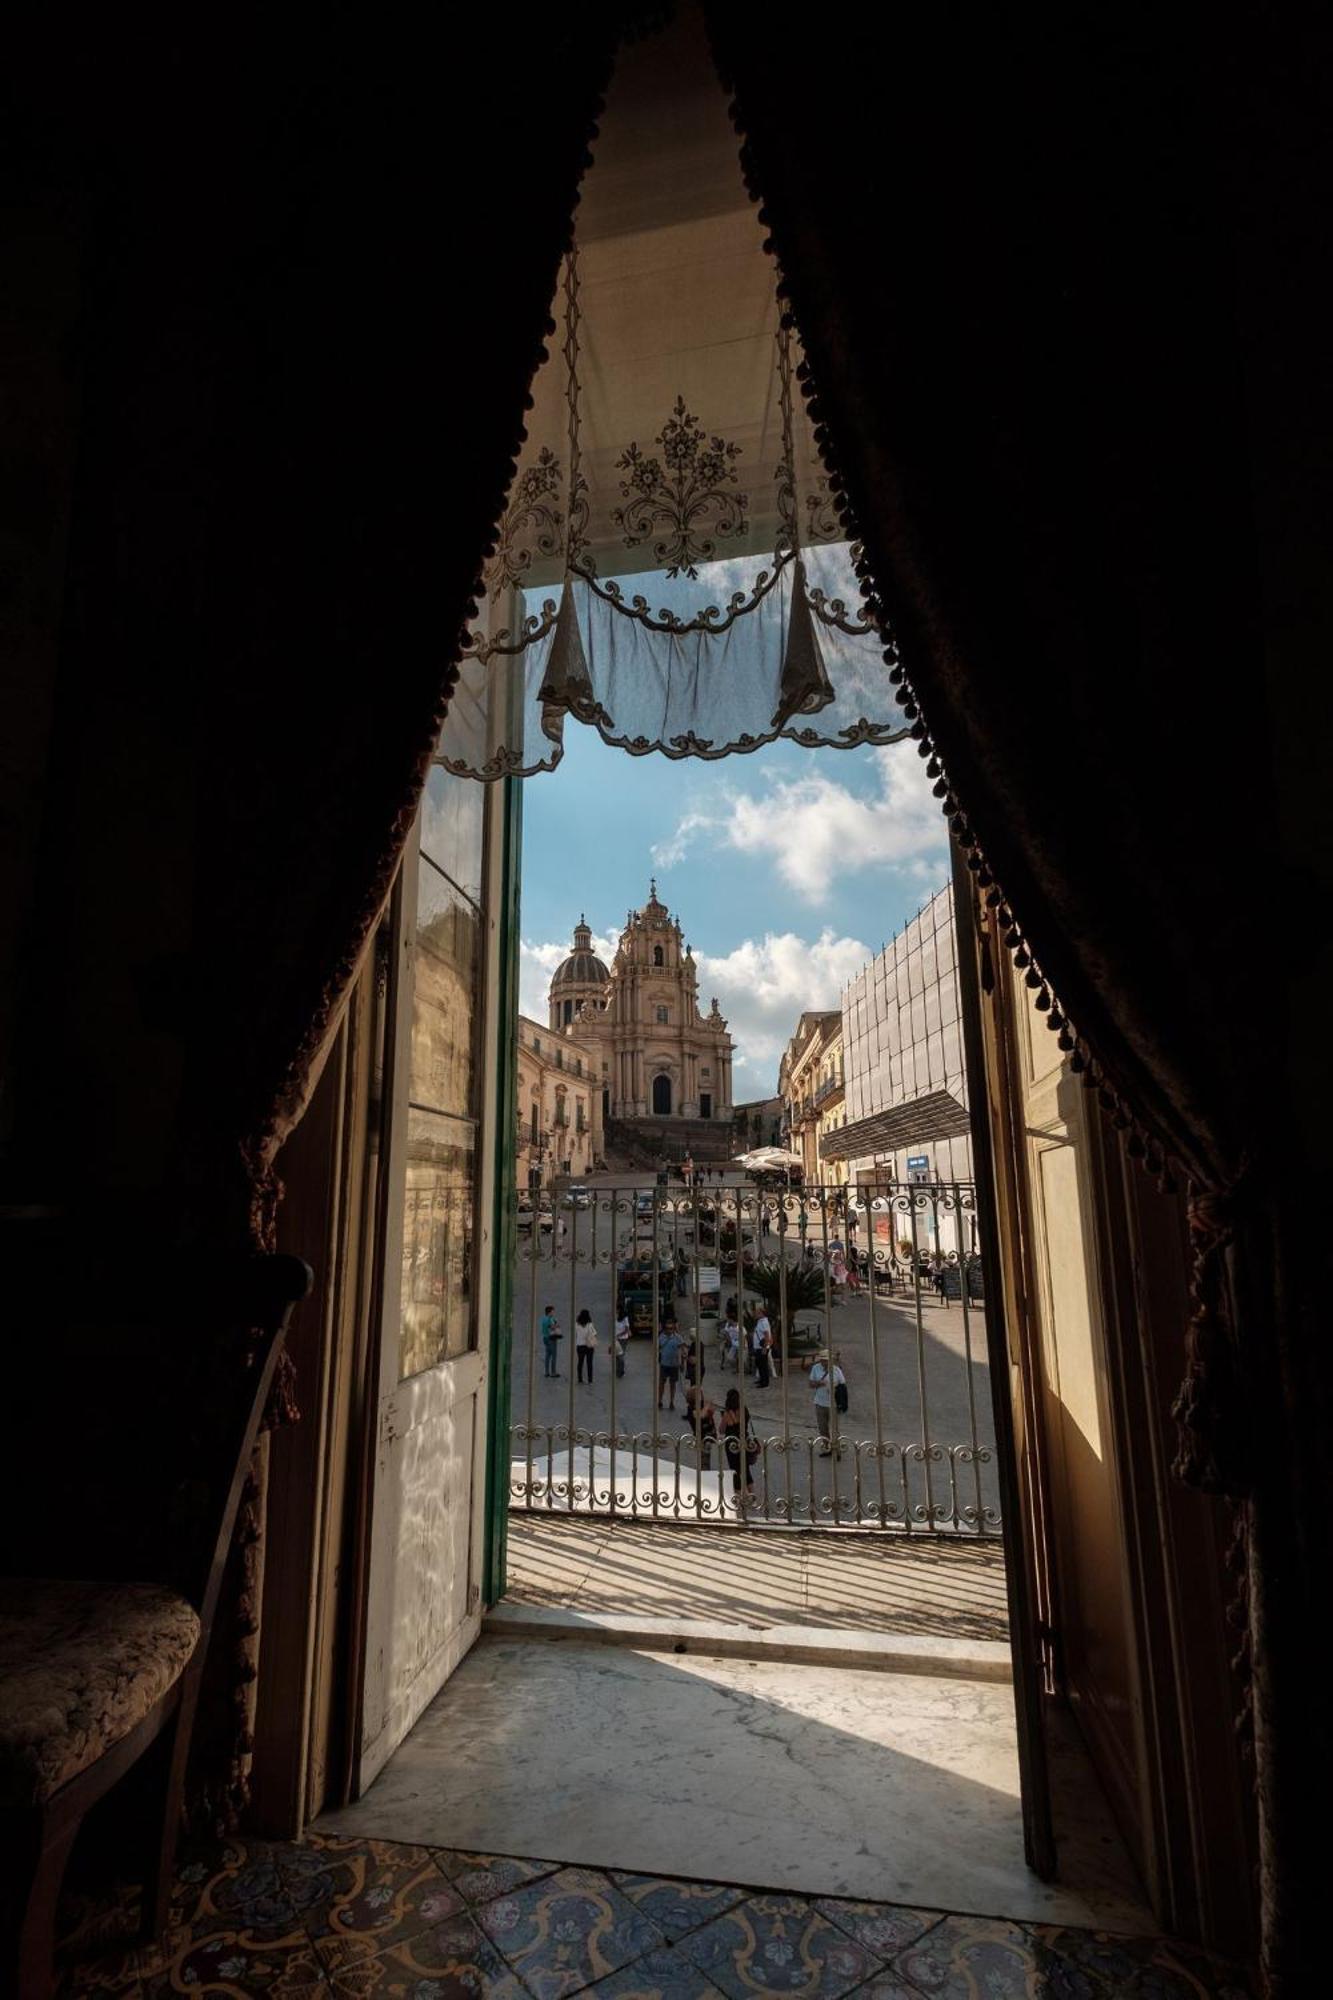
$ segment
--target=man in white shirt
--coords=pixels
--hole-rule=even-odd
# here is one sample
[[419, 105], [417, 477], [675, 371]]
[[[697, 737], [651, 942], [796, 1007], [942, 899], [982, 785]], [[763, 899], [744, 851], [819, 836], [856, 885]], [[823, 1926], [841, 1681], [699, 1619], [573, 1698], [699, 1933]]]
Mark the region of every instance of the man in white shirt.
[[751, 1333], [751, 1342], [757, 1388], [766, 1389], [770, 1381], [770, 1358], [772, 1343], [771, 1326], [766, 1312], [761, 1308]]
[[[829, 1455], [831, 1451], [831, 1409], [836, 1399], [840, 1412], [845, 1406], [846, 1379], [835, 1354], [831, 1359], [826, 1350], [809, 1366], [809, 1378], [812, 1388], [821, 1455]], [[837, 1448], [839, 1455], [843, 1449], [843, 1441], [839, 1436]], [[840, 1398], [838, 1392], [841, 1387], [844, 1393]]]

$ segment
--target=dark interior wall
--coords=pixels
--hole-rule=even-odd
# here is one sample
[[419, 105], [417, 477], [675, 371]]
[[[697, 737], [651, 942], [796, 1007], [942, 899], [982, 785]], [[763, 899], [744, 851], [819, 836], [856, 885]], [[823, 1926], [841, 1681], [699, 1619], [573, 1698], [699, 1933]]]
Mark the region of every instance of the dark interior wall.
[[[1235, 298], [1247, 432], [1241, 443], [1250, 467], [1264, 614], [1264, 661], [1273, 761], [1278, 774], [1276, 843], [1282, 866], [1268, 905], [1254, 913], [1256, 1058], [1272, 1075], [1274, 1094], [1289, 1114], [1287, 1166], [1293, 1174], [1293, 1199], [1311, 1190], [1310, 1216], [1326, 1213], [1329, 1178], [1330, 1040], [1327, 1029], [1333, 985], [1333, 817], [1328, 808], [1333, 630], [1333, 346], [1321, 298], [1328, 280], [1329, 242], [1325, 191], [1333, 171], [1333, 28], [1324, 9], [1293, 9], [1254, 45], [1239, 48], [1231, 158], [1235, 232]], [[1231, 801], [1241, 815], [1253, 814], [1249, 800]], [[1255, 823], [1256, 840], [1271, 831]]]
[[[21, 964], [19, 1012], [7, 1017], [7, 1185], [28, 1197], [88, 1188], [175, 1191], [181, 1152], [235, 1227], [250, 1228], [273, 1149], [300, 1112], [312, 1030], [344, 982], [388, 881], [446, 700], [451, 649], [508, 476], [610, 40], [603, 10], [532, 25], [531, 64], [507, 91], [515, 136], [497, 147], [483, 99], [504, 42], [489, 15], [425, 25], [409, 47], [352, 17], [215, 35], [185, 15], [140, 36], [113, 17], [31, 26], [0, 77], [0, 211], [19, 236], [53, 238], [47, 259], [6, 260], [18, 293], [12, 393], [26, 404], [7, 487], [20, 573], [2, 733], [15, 782], [1, 882], [0, 965]], [[515, 270], [516, 234], [526, 227], [533, 255]]]
[[70, 509], [80, 408], [77, 338], [80, 268], [77, 204], [51, 170], [5, 188], [0, 209], [4, 307], [0, 314], [0, 373], [3, 379], [3, 444], [0, 454], [0, 781], [0, 1154], [6, 1146], [16, 1113], [11, 1055], [19, 977], [26, 965], [20, 937], [31, 916], [40, 824], [47, 783]]
[[8, 222], [25, 255], [6, 259], [17, 324], [27, 335], [22, 372], [5, 385], [22, 428], [5, 484], [25, 529], [16, 593], [29, 614], [6, 664], [1, 738], [20, 767], [15, 796], [23, 832], [6, 846], [0, 965], [17, 967], [15, 1001], [0, 1018], [9, 1112], [4, 1138], [6, 1186], [26, 1198], [159, 1187], [168, 1159], [188, 1031], [180, 972], [194, 932], [192, 853], [196, 802], [207, 753], [196, 720], [203, 674], [197, 623], [207, 564], [217, 305], [222, 259], [197, 163], [202, 131], [190, 139], [191, 93], [150, 61], [116, 65], [114, 101], [94, 93], [90, 71], [45, 49], [10, 75], [24, 96], [7, 123]]

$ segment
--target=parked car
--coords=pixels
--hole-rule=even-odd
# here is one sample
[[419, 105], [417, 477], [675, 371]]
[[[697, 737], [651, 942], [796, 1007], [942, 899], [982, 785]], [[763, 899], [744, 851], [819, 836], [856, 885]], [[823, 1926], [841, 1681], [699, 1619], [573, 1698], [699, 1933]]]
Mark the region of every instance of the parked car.
[[583, 1211], [589, 1209], [592, 1203], [592, 1194], [585, 1185], [571, 1185], [565, 1192], [562, 1198], [562, 1206]]
[[636, 1196], [635, 1207], [636, 1218], [651, 1217], [654, 1213], [655, 1199], [649, 1192], [641, 1192]]
[[539, 1228], [542, 1233], [549, 1233], [553, 1227], [553, 1220], [549, 1206], [549, 1201], [544, 1199], [541, 1208], [535, 1207], [530, 1194], [519, 1193], [517, 1205], [517, 1227], [521, 1230], [532, 1230], [535, 1214], [540, 1216]]

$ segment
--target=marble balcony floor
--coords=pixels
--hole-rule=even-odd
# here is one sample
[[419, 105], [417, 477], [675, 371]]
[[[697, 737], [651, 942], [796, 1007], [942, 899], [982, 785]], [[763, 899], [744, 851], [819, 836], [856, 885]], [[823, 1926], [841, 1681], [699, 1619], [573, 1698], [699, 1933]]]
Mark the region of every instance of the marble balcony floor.
[[133, 1888], [66, 1900], [59, 1992], [63, 2000], [164, 2000], [173, 1995], [300, 2000], [562, 2000], [579, 1993], [621, 2000], [743, 2000], [754, 1995], [936, 2000], [1250, 2000], [1243, 1975], [1192, 1946], [1155, 1935], [1124, 1855], [1076, 1760], [1057, 1756], [1057, 1807], [1067, 1800], [1062, 1883], [1043, 1886], [1023, 1868], [1010, 1690], [997, 1684], [483, 1638], [364, 1799], [293, 1844], [239, 1838], [182, 1854], [166, 1933], [153, 1948], [131, 1947], [138, 1898]]
[[1005, 1684], [885, 1672], [483, 1636], [360, 1802], [320, 1820], [321, 1832], [547, 1858], [552, 1862], [757, 1885], [774, 1893], [871, 1900], [1015, 1921], [1084, 1926], [1129, 1935], [1149, 1933], [1154, 1923], [1094, 1779], [1068, 1745], [1059, 1791], [1076, 1808], [1062, 1815], [1060, 1881], [1043, 1884], [1024, 1862], [1012, 1693]]

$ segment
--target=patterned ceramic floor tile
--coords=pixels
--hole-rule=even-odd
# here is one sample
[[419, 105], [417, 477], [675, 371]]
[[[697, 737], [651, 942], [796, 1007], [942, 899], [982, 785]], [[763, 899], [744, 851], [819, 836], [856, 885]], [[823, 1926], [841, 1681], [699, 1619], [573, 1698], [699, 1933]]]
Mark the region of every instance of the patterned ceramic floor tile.
[[306, 1930], [330, 1971], [355, 1959], [377, 1954], [465, 1910], [461, 1892], [445, 1880], [429, 1849], [375, 1840], [344, 1840], [315, 1835], [302, 1845], [285, 1849], [280, 1870], [288, 1878]]
[[948, 1917], [894, 1959], [892, 1970], [930, 2000], [1045, 2000], [1046, 1995], [1063, 2000], [1102, 2000], [1094, 1987], [1071, 1986], [1066, 1993], [1043, 1981], [1037, 1944], [1019, 1926], [989, 1919]]
[[892, 1971], [877, 1975], [855, 1990], [852, 2000], [921, 2000], [920, 1990], [910, 1986]]
[[478, 1995], [490, 1996], [490, 2000], [527, 2000], [526, 1989], [469, 1915], [458, 1915], [374, 1957], [347, 1962], [331, 1975], [328, 2000], [475, 2000]]
[[438, 1848], [433, 1852], [437, 1865], [470, 1904], [479, 1904], [515, 1890], [556, 1871], [560, 1864]]
[[818, 1898], [813, 1907], [874, 1956], [887, 1961], [918, 1940], [941, 1919], [941, 1913], [894, 1905], [834, 1898]]
[[1248, 2000], [1248, 1989], [1240, 1975], [1195, 1949], [1157, 1938], [1130, 1938], [1070, 1928], [1031, 1926], [1031, 1932], [1040, 1963], [1053, 1993], [1090, 1994], [1101, 2000], [1103, 1995], [1125, 1996], [1125, 2000]]
[[317, 1864], [306, 1849], [293, 1845], [284, 1849], [265, 1841], [229, 1839], [203, 1858], [188, 1863], [178, 1874], [181, 1915], [197, 1935], [204, 1935], [209, 1928], [233, 1932], [252, 1944], [302, 1931], [304, 1914], [328, 1894]]
[[646, 1917], [655, 1923], [669, 1942], [674, 1942], [684, 1935], [734, 1907], [745, 1899], [747, 1891], [721, 1885], [611, 1870], [611, 1879]]
[[205, 1937], [195, 1933], [160, 1974], [143, 1982], [144, 2000], [163, 2000], [183, 1994], [206, 1994], [209, 2000], [247, 2000], [251, 1996], [263, 1996], [263, 2000], [325, 2000], [327, 1987], [319, 1960], [305, 1935], [262, 1943], [242, 1940], [234, 1933], [215, 1931]]
[[862, 2000], [1252, 2000], [1243, 1978], [1195, 1947], [1164, 1940], [961, 1917], [842, 1899], [754, 1895], [713, 1884], [383, 1842], [312, 1837], [299, 1844], [233, 1838], [182, 1855], [167, 1929], [157, 1946], [137, 1947], [138, 1890], [132, 1886], [70, 1897], [62, 1907], [60, 2000], [166, 2000], [166, 1996], [278, 2000], [402, 1996], [402, 2000], [445, 2000], [491, 1993], [499, 2000], [558, 2000], [584, 1990], [615, 2000], [712, 2000], [764, 1994], [839, 1996], [855, 1990]]
[[680, 1950], [667, 1947], [650, 1953], [627, 1967], [585, 1990], [585, 2000], [599, 1995], [601, 2000], [720, 2000], [719, 1989], [700, 1972]]
[[661, 1933], [597, 1870], [569, 1868], [480, 1906], [477, 1920], [538, 2000], [556, 2000], [620, 1969], [662, 1944]]
[[681, 1951], [733, 2000], [745, 2000], [751, 1994], [791, 1994], [834, 2000], [882, 1969], [882, 1961], [861, 1947], [802, 1898], [786, 1896], [754, 1896], [682, 1941]]

